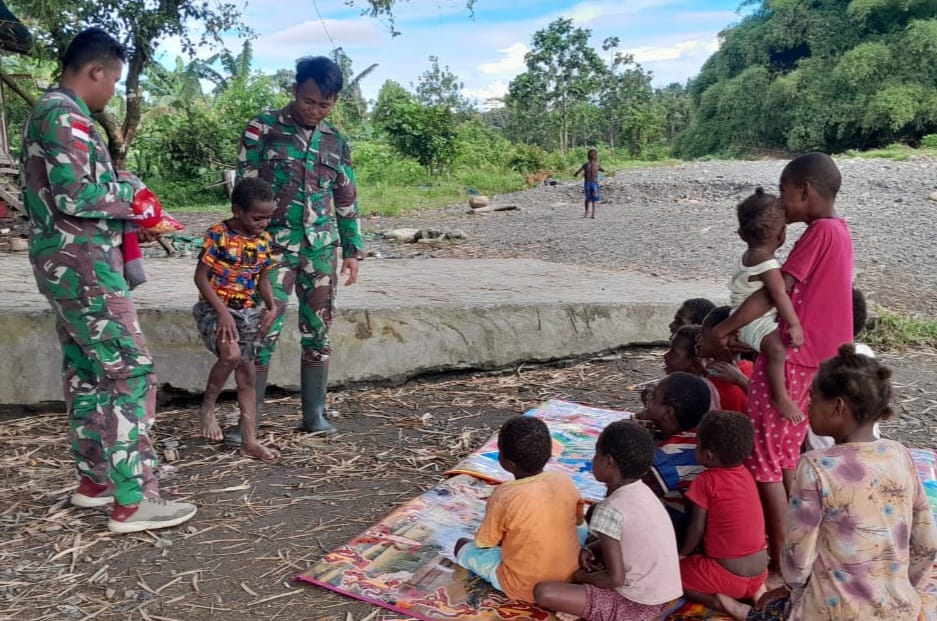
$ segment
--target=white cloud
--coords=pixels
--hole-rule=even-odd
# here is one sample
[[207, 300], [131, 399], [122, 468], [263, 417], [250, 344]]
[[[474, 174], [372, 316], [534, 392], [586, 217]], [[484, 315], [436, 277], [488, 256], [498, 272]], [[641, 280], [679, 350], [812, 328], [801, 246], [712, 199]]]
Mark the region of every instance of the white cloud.
[[644, 46], [628, 50], [627, 53], [632, 54], [636, 62], [644, 63], [679, 60], [688, 56], [701, 54], [710, 55], [720, 48], [718, 38], [710, 40], [697, 40], [683, 41], [669, 46]]
[[526, 44], [520, 42], [516, 42], [507, 47], [497, 50], [504, 55], [500, 60], [493, 62], [481, 64], [478, 69], [484, 74], [490, 75], [511, 77], [526, 69], [525, 58], [530, 49]]
[[508, 92], [508, 82], [503, 80], [499, 80], [477, 88], [463, 88], [462, 93], [465, 97], [476, 100], [482, 107], [486, 107], [485, 102], [490, 99], [501, 98]]
[[385, 37], [373, 20], [366, 18], [341, 19], [329, 19], [309, 21], [294, 25], [257, 39], [255, 43], [255, 53], [266, 58], [293, 59], [313, 53], [321, 53], [332, 48], [326, 29], [338, 46], [373, 45], [382, 41]]

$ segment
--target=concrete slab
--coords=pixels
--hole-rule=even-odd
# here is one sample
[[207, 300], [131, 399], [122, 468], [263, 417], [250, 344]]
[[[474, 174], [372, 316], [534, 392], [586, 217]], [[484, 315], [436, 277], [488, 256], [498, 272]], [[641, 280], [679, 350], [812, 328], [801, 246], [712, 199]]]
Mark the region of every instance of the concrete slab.
[[[728, 296], [724, 284], [708, 281], [672, 281], [628, 271], [607, 271], [535, 260], [462, 260], [454, 259], [370, 260], [363, 262], [360, 283], [339, 289], [339, 312], [332, 330], [334, 354], [330, 379], [332, 384], [376, 380], [402, 380], [422, 373], [467, 368], [496, 368], [525, 361], [543, 361], [604, 351], [628, 345], [663, 341], [668, 335], [667, 326], [678, 304], [686, 298], [700, 296], [724, 302]], [[25, 256], [0, 254], [0, 352], [0, 404], [27, 404], [61, 400], [60, 355], [52, 315], [44, 298], [38, 293]], [[160, 384], [200, 393], [214, 357], [200, 344], [190, 310], [198, 295], [192, 280], [194, 259], [147, 260], [150, 281], [134, 294], [142, 327], [157, 366]], [[271, 383], [286, 388], [297, 388], [299, 349], [295, 312], [290, 312], [271, 371]]]

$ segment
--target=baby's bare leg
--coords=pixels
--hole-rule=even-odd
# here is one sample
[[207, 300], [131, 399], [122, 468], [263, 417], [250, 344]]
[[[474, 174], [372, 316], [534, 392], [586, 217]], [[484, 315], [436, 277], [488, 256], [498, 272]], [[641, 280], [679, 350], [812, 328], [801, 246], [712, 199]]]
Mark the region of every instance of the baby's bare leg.
[[238, 399], [240, 410], [240, 427], [242, 439], [240, 451], [242, 455], [259, 459], [263, 461], [271, 461], [276, 459], [280, 456], [277, 451], [266, 447], [257, 442], [256, 435], [256, 409], [255, 368], [252, 360], [239, 363], [235, 371], [238, 393]]
[[803, 421], [804, 415], [791, 398], [786, 385], [786, 357], [787, 349], [781, 337], [779, 330], [775, 330], [763, 338], [761, 344], [761, 354], [767, 356], [766, 373], [771, 392], [772, 402], [784, 418], [794, 423]]

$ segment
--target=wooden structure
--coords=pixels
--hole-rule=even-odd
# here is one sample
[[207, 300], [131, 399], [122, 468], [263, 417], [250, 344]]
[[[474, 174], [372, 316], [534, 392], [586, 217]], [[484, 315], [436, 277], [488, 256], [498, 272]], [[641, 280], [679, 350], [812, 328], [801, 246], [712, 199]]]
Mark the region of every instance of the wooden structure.
[[[0, 85], [0, 199], [7, 206], [22, 213], [22, 204], [21, 195], [18, 185], [18, 164], [10, 152], [8, 128], [4, 102], [4, 89]], [[32, 38], [25, 26], [12, 13], [4, 2], [0, 0], [0, 51], [7, 53], [29, 54], [32, 44]]]

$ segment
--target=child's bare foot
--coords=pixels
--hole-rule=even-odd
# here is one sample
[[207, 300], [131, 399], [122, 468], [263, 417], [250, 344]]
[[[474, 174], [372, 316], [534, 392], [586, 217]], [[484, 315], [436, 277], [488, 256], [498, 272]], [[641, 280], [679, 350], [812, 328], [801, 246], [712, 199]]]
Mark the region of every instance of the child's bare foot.
[[745, 621], [752, 608], [751, 606], [742, 603], [724, 594], [716, 594], [715, 596], [721, 608], [732, 617], [738, 621]]
[[276, 460], [280, 457], [280, 453], [274, 449], [268, 448], [256, 442], [251, 443], [243, 443], [240, 449], [240, 453], [242, 456], [255, 458], [267, 462], [271, 462]]
[[202, 437], [211, 441], [219, 441], [223, 440], [223, 434], [213, 410], [207, 410], [202, 409], [199, 414], [199, 419]]
[[793, 424], [797, 424], [804, 420], [804, 415], [793, 400], [789, 398], [775, 400], [774, 404], [782, 416]]

